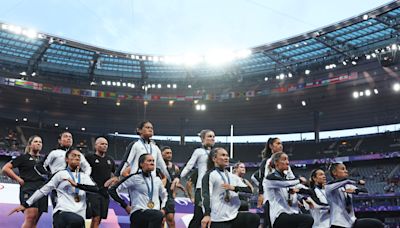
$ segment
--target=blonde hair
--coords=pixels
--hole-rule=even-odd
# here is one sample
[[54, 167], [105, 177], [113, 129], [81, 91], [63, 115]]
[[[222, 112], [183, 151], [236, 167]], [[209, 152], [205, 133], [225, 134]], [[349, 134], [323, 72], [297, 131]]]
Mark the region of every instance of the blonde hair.
[[25, 153], [26, 154], [30, 152], [31, 147], [30, 147], [34, 139], [34, 138], [39, 137], [37, 138], [41, 138], [40, 136], [36, 135], [32, 135], [28, 140], [27, 144], [24, 151]]

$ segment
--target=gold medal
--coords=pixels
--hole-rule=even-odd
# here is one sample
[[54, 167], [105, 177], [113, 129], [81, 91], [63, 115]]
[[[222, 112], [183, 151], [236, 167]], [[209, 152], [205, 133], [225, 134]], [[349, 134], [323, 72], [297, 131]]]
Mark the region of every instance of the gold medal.
[[76, 203], [77, 202], [80, 202], [80, 198], [79, 195], [75, 195], [74, 199]]
[[148, 208], [153, 209], [155, 205], [153, 201], [149, 201], [147, 204]]

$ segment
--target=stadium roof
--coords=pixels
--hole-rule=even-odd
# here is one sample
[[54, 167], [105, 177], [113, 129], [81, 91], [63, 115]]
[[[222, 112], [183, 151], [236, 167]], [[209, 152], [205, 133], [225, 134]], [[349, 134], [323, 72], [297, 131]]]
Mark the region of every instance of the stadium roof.
[[[187, 61], [191, 57], [185, 56], [179, 57], [157, 56], [117, 52], [95, 47], [58, 37], [21, 28], [13, 25], [1, 24], [0, 35], [0, 60], [27, 68], [28, 74], [34, 72], [53, 72], [77, 75], [93, 80], [105, 77], [139, 79], [144, 78], [159, 80], [177, 79], [185, 77], [189, 74], [202, 77], [221, 76], [229, 72], [234, 72], [242, 75], [273, 74], [280, 72], [299, 72], [310, 67], [327, 63], [337, 63], [363, 57], [378, 48], [383, 48], [399, 42], [400, 22], [400, 1], [396, 1], [384, 6], [344, 21], [291, 38], [272, 43], [251, 48], [251, 54], [244, 58], [234, 58], [230, 57], [231, 61], [220, 67], [216, 67], [197, 60], [198, 64], [190, 66], [171, 62]], [[220, 59], [227, 56], [214, 56]]]

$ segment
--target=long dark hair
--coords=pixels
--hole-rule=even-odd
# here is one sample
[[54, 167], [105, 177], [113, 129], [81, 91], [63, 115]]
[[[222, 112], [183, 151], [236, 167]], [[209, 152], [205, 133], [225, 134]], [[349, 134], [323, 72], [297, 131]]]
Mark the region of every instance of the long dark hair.
[[137, 125], [136, 131], [137, 135], [141, 135], [140, 134], [139, 130], [143, 129], [144, 125], [147, 123], [153, 124], [149, 121], [147, 120], [145, 120], [141, 122]]
[[338, 165], [343, 164], [341, 163], [331, 163], [329, 167], [329, 172], [332, 178], [335, 179], [336, 179], [336, 178], [333, 173], [336, 169]]
[[270, 145], [274, 145], [272, 144], [276, 141], [274, 140], [280, 139], [277, 137], [273, 137], [269, 138], [265, 145], [265, 148], [262, 150], [261, 155], [263, 159], [270, 157], [272, 155], [272, 151], [270, 147]]
[[148, 155], [151, 155], [146, 153], [141, 155], [140, 156], [138, 160], [138, 169], [136, 173], [139, 173], [142, 169], [141, 165], [143, 164], [146, 159]]
[[320, 170], [324, 172], [325, 171], [320, 168], [316, 168], [318, 169], [313, 169], [310, 175], [309, 184], [310, 182], [310, 187], [313, 188], [317, 185], [316, 184], [313, 178], [315, 178], [317, 174], [318, 173], [316, 172]]
[[215, 168], [215, 165], [213, 160], [217, 155], [218, 151], [223, 149], [225, 148], [219, 147], [215, 147], [217, 148], [213, 148], [210, 152], [208, 156], [207, 166], [207, 170], [210, 170]]

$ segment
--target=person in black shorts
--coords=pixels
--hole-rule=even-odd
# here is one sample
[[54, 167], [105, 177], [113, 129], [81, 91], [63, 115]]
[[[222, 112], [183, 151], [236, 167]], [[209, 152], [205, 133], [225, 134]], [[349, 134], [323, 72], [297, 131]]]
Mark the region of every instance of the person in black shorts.
[[114, 160], [110, 157], [106, 155], [108, 147], [108, 141], [102, 137], [98, 137], [95, 142], [95, 150], [96, 150], [94, 154], [89, 154], [86, 158], [92, 168], [91, 176], [94, 181], [99, 188], [99, 194], [88, 194], [87, 218], [92, 218], [91, 228], [96, 228], [100, 226], [101, 219], [106, 219], [108, 214], [109, 200], [108, 189], [104, 187], [104, 183], [111, 177], [115, 171], [115, 164]]
[[[171, 182], [167, 180], [166, 187], [168, 195], [168, 200], [167, 200], [165, 208], [166, 212], [166, 220], [169, 228], [175, 228], [175, 222], [174, 218], [175, 210], [175, 201], [174, 199], [176, 195], [176, 189], [179, 188], [184, 190], [184, 188], [179, 184], [175, 186], [175, 188], [171, 190]], [[167, 169], [170, 176], [173, 181], [175, 178], [179, 178], [180, 174], [180, 172], [179, 167], [172, 163], [172, 150], [169, 146], [165, 146], [161, 148], [162, 156], [167, 166]]]
[[[40, 152], [42, 148], [42, 140], [39, 136], [35, 135], [28, 139], [28, 144], [25, 150], [25, 154], [18, 157], [6, 164], [2, 169], [3, 173], [4, 173], [16, 181], [20, 184], [20, 203], [24, 204], [27, 199], [37, 190], [41, 188], [45, 184], [45, 180], [35, 169], [35, 165], [40, 162]], [[41, 198], [35, 203], [25, 210], [24, 215], [24, 222], [22, 225], [23, 228], [36, 227], [42, 213], [47, 212], [48, 208], [48, 200], [47, 196]], [[19, 177], [13, 170], [13, 168], [18, 168], [19, 172]]]

